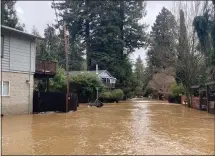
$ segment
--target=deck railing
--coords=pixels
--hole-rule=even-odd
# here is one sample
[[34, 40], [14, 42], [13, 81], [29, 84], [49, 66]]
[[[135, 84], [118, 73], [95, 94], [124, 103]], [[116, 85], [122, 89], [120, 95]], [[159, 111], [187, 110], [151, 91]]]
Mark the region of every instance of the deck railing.
[[50, 74], [52, 75], [56, 73], [56, 62], [52, 61], [37, 60], [36, 63], [36, 67], [35, 71], [36, 73], [45, 74]]

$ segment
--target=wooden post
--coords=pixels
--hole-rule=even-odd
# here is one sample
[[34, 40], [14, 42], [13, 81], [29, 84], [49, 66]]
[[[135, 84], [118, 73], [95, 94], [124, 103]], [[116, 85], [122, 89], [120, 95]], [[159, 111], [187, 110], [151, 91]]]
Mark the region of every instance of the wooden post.
[[192, 97], [193, 93], [193, 89], [191, 87], [190, 100], [190, 104], [193, 109], [193, 95]]
[[209, 87], [210, 86], [206, 85], [206, 91], [207, 103], [207, 110], [209, 113]]
[[64, 35], [65, 49], [66, 63], [66, 67], [67, 81], [67, 86], [66, 101], [66, 112], [68, 112], [68, 104], [69, 100], [68, 102], [69, 96], [69, 81], [70, 83], [69, 76], [68, 61], [68, 36], [67, 31], [66, 22], [64, 22]]

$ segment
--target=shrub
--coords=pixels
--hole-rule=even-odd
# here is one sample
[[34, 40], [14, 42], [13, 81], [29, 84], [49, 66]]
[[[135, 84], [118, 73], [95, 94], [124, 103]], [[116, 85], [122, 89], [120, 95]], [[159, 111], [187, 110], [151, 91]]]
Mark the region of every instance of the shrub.
[[65, 92], [66, 90], [66, 79], [65, 70], [63, 68], [59, 68], [59, 66], [56, 70], [56, 74], [54, 78], [50, 80], [50, 90], [52, 91], [56, 91]]
[[115, 101], [117, 102], [121, 100], [122, 100], [122, 99], [124, 95], [123, 91], [120, 89], [115, 89], [111, 91], [106, 91], [101, 93], [99, 98], [102, 102], [106, 102], [110, 103]]
[[[134, 92], [130, 92], [127, 94], [127, 98], [131, 99], [132, 98], [135, 96]], [[124, 98], [124, 97], [123, 96], [123, 98]]]
[[108, 103], [111, 102], [109, 103], [114, 102], [114, 99], [112, 93], [110, 91], [106, 91], [101, 93], [99, 98], [102, 102], [106, 102]]
[[112, 92], [112, 96], [116, 102], [120, 101], [120, 99], [121, 101], [124, 95], [123, 91], [120, 89], [114, 89]]
[[184, 93], [184, 88], [182, 84], [173, 83], [170, 87], [170, 91], [173, 95], [177, 96], [185, 94]]
[[102, 90], [103, 87], [100, 80], [98, 78], [96, 74], [89, 73], [85, 72], [87, 73], [83, 73], [73, 76], [71, 76], [70, 89], [74, 92], [78, 94], [80, 96], [86, 96], [91, 100], [95, 99], [96, 97], [96, 87], [99, 87], [99, 90]]

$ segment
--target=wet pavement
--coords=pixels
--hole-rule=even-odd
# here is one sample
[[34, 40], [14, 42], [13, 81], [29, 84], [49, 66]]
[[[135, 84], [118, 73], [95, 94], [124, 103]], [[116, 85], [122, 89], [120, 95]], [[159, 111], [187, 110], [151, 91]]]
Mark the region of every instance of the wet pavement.
[[215, 122], [214, 115], [208, 113], [204, 111], [200, 111], [186, 108], [178, 104], [170, 104], [162, 102], [150, 101], [128, 101], [115, 104], [106, 104], [101, 108], [91, 107], [89, 108], [85, 105], [80, 105], [77, 112], [67, 113], [50, 113], [34, 115], [28, 115], [6, 116], [2, 117], [2, 154], [5, 155], [215, 155], [215, 133], [214, 128]]

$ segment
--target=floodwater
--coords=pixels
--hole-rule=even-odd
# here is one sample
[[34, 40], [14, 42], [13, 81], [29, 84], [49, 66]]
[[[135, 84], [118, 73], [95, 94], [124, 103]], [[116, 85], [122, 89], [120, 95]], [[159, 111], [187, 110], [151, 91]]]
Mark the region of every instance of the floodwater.
[[63, 113], [50, 113], [34, 115], [3, 116], [2, 120], [2, 155], [215, 155], [214, 115], [208, 113], [204, 111], [200, 111], [186, 108], [178, 104], [170, 104], [162, 102], [150, 101], [133, 101], [135, 100], [114, 104], [106, 104], [101, 108], [92, 107], [88, 108], [87, 105], [80, 105], [77, 112]]

